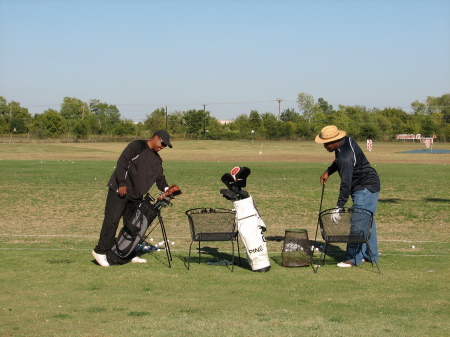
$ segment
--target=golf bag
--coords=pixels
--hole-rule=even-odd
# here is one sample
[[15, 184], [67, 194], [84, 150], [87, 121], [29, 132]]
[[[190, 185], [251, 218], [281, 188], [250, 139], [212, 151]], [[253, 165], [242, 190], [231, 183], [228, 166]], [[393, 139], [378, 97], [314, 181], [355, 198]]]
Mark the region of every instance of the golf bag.
[[241, 188], [246, 186], [246, 179], [250, 173], [250, 169], [246, 167], [234, 167], [230, 174], [226, 174], [222, 176], [222, 181], [229, 187], [219, 192], [227, 199], [233, 201], [233, 205], [236, 212], [236, 220], [239, 236], [246, 249], [247, 259], [253, 271], [258, 272], [266, 272], [270, 270], [270, 262], [266, 242], [263, 234], [266, 230], [266, 226], [259, 214], [256, 208], [252, 197], [245, 191]]
[[124, 221], [124, 225], [120, 231], [111, 250], [107, 254], [107, 259], [110, 265], [121, 264], [127, 263], [130, 259], [134, 257], [136, 247], [145, 239], [145, 234], [155, 218], [160, 214], [160, 208], [171, 204], [170, 200], [176, 195], [181, 194], [181, 190], [175, 185], [173, 185], [162, 195], [158, 199], [154, 204], [150, 203], [156, 200], [148, 194], [146, 196], [143, 200], [131, 201], [128, 204], [123, 217]]

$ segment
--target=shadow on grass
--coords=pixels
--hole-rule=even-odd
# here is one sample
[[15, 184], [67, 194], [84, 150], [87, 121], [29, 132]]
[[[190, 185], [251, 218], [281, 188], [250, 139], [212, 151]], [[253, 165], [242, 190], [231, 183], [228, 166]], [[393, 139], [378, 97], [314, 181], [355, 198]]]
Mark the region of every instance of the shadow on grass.
[[166, 253], [164, 249], [163, 249], [159, 252], [149, 252], [146, 254], [141, 254], [143, 255], [142, 257], [146, 259], [150, 258], [150, 257], [157, 261], [158, 262], [165, 265], [169, 268], [171, 267], [168, 260]]
[[382, 203], [396, 203], [405, 202], [418, 201], [435, 202], [439, 203], [441, 202], [446, 203], [450, 203], [450, 199], [442, 198], [424, 198], [416, 200], [409, 200], [394, 198], [388, 198], [384, 199], [379, 199], [379, 202]]
[[266, 241], [273, 241], [280, 242], [284, 241], [284, 236], [267, 236], [265, 237]]
[[439, 202], [450, 203], [450, 199], [436, 198], [425, 198], [422, 200], [430, 202]]
[[[200, 247], [200, 258], [199, 255], [198, 247], [192, 248], [190, 259], [191, 269], [193, 264], [208, 264], [220, 266], [225, 266], [231, 270], [231, 265], [231, 261], [233, 261], [233, 255], [225, 252], [220, 252], [218, 248], [213, 248], [208, 246]], [[234, 265], [245, 269], [249, 269], [250, 267], [242, 257], [243, 256], [239, 257], [237, 250], [237, 247], [235, 247], [234, 261]], [[188, 270], [189, 257], [185, 256], [178, 255], [177, 257], [182, 261]], [[226, 263], [230, 263], [230, 264], [226, 265]]]
[[379, 199], [378, 202], [383, 203], [399, 203], [400, 201], [404, 201], [404, 200], [396, 198], [387, 198], [385, 199]]

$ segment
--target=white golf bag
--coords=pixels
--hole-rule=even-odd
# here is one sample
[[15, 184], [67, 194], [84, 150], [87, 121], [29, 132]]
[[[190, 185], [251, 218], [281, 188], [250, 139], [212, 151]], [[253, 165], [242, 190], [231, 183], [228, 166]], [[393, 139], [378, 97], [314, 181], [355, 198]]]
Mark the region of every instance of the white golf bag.
[[233, 205], [236, 212], [236, 220], [238, 232], [242, 242], [243, 242], [246, 249], [247, 259], [253, 271], [262, 272], [267, 272], [270, 268], [270, 262], [266, 242], [263, 233], [266, 229], [266, 225], [261, 218], [254, 204], [254, 202], [251, 196], [241, 200], [234, 201]]

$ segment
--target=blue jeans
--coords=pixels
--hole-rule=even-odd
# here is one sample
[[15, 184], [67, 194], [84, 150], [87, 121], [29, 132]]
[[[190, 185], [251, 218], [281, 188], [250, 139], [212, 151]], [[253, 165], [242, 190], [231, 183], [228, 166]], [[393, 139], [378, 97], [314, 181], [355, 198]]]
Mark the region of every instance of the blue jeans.
[[375, 215], [378, 202], [379, 192], [373, 193], [366, 189], [363, 190], [356, 191], [351, 194], [353, 202], [353, 207], [357, 207], [369, 210], [373, 213], [372, 231], [368, 242], [371, 249], [371, 255], [369, 252], [369, 246], [365, 243], [361, 244], [357, 244], [351, 243], [347, 245], [346, 254], [346, 259], [352, 262], [356, 265], [361, 265], [363, 258], [367, 261], [378, 262], [378, 249], [376, 227]]

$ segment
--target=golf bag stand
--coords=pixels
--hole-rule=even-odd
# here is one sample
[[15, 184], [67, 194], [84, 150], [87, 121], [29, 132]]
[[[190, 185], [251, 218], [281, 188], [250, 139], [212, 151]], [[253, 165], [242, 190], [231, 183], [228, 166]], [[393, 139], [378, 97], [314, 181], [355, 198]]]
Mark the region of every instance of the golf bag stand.
[[[164, 243], [165, 243], [164, 246], [166, 252], [169, 268], [171, 268], [172, 255], [171, 254], [170, 247], [166, 232], [163, 220], [160, 211], [158, 214], [159, 225], [160, 225]], [[147, 237], [146, 235], [145, 239]]]
[[172, 257], [166, 232], [160, 209], [171, 204], [170, 200], [176, 195], [181, 194], [181, 190], [174, 184], [165, 193], [159, 197], [155, 203], [151, 204], [155, 199], [148, 194], [143, 200], [133, 201], [128, 203], [124, 216], [124, 225], [120, 231], [111, 250], [107, 254], [107, 258], [110, 265], [124, 264], [129, 262], [137, 246], [143, 242], [147, 237], [146, 233], [155, 218], [158, 217], [158, 222], [161, 229], [166, 253], [168, 261], [169, 268], [171, 268]]

